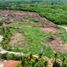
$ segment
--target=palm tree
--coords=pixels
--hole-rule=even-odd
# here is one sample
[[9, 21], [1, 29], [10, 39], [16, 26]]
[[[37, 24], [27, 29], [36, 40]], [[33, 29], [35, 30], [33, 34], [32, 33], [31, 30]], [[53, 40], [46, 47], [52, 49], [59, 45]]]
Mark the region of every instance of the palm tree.
[[42, 58], [43, 53], [40, 53], [39, 56], [39, 58]]
[[55, 59], [55, 63], [58, 57], [58, 54], [56, 53], [55, 53], [54, 57]]
[[30, 60], [34, 57], [32, 56], [34, 55], [30, 54]]
[[48, 63], [48, 61], [45, 61], [44, 64], [45, 67], [47, 67]]
[[61, 64], [57, 62], [58, 54], [56, 52], [54, 56], [55, 60], [53, 64], [53, 67], [62, 67], [59, 65]]
[[55, 4], [54, 3], [54, 2], [55, 1], [51, 0], [51, 5]]
[[39, 61], [36, 57], [35, 62], [32, 63], [32, 67], [35, 67], [35, 64]]
[[26, 66], [25, 65], [25, 57], [23, 56], [21, 60], [21, 63], [22, 67]]
[[64, 56], [62, 62], [62, 67], [67, 67], [66, 58]]

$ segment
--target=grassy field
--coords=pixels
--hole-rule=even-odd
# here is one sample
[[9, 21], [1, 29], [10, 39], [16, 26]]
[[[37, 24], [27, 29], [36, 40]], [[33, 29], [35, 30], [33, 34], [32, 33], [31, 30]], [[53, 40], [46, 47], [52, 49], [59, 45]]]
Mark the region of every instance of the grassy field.
[[[6, 29], [6, 33], [1, 33], [4, 35], [4, 39], [2, 43], [2, 45], [4, 48], [5, 49], [11, 51], [18, 52], [22, 52], [26, 54], [37, 54], [37, 55], [41, 53], [42, 51], [43, 55], [44, 55], [48, 57], [51, 57], [51, 59], [54, 55], [54, 51], [49, 47], [47, 45], [46, 41], [50, 39], [48, 38], [50, 38], [55, 34], [49, 33], [47, 33], [41, 30], [41, 28], [37, 26], [38, 27], [32, 27], [32, 25], [28, 24], [23, 24], [27, 22], [26, 21], [28, 21], [28, 19], [22, 19], [25, 21], [23, 22], [19, 24], [15, 21], [16, 22], [12, 22], [10, 25], [10, 26], [11, 27]], [[19, 39], [19, 41], [18, 42], [13, 44], [14, 43], [10, 44], [11, 38], [11, 37], [15, 37], [16, 34], [16, 38], [17, 37], [16, 33], [19, 33], [23, 35], [21, 35], [22, 39], [21, 40], [20, 37], [16, 39]], [[64, 30], [64, 28], [63, 30], [61, 29], [60, 28], [61, 31], [55, 35], [62, 38], [64, 37], [65, 38], [61, 40], [64, 40], [66, 42], [67, 39], [65, 39], [66, 33]], [[60, 58], [61, 58], [65, 55], [66, 56], [65, 52], [64, 54], [60, 53], [58, 53]], [[12, 42], [17, 40], [14, 38]], [[19, 44], [20, 41], [21, 44]], [[13, 46], [10, 45], [14, 44], [13, 45]]]
[[[46, 46], [46, 41], [51, 35], [49, 35], [49, 33], [48, 34], [46, 32], [41, 31], [40, 27], [32, 27], [31, 25], [28, 24], [16, 24], [16, 23], [11, 23], [10, 27], [11, 26], [11, 28], [8, 29], [10, 30], [11, 33], [12, 33], [12, 35], [10, 37], [8, 36], [8, 39], [7, 40], [4, 40], [4, 42], [2, 43], [2, 46], [4, 46], [5, 49], [14, 51], [14, 52], [23, 52], [23, 53], [27, 53], [30, 54], [31, 52], [32, 54], [39, 54], [39, 53], [43, 52], [44, 55], [46, 55], [46, 56], [51, 57], [53, 55], [53, 52], [52, 49], [50, 49], [49, 47]], [[14, 44], [14, 46], [12, 48], [14, 48], [14, 49], [11, 49], [11, 46], [10, 46], [9, 42], [12, 41], [10, 39], [13, 36], [13, 34], [19, 33], [22, 34], [23, 37], [22, 37], [22, 39], [20, 39], [20, 42], [22, 42], [22, 44], [19, 46], [19, 43], [16, 44]], [[7, 37], [7, 33], [9, 35], [11, 34], [8, 32], [8, 30], [6, 30], [7, 31], [6, 34], [4, 34], [5, 37]], [[16, 29], [20, 27], [20, 29]], [[51, 53], [51, 56], [50, 56]], [[18, 47], [20, 47], [18, 48]], [[21, 47], [23, 47], [21, 48]], [[19, 38], [18, 38], [19, 39]], [[8, 44], [8, 45], [7, 45]]]

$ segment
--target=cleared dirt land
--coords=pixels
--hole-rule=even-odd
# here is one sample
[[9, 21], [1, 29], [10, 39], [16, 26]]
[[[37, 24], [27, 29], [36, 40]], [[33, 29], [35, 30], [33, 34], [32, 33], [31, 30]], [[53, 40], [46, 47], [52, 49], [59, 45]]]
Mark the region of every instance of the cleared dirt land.
[[[38, 14], [34, 12], [19, 11], [14, 11], [10, 10], [12, 11], [6, 10], [0, 10], [0, 21], [4, 22], [4, 25], [7, 27], [12, 27], [17, 29], [17, 31], [20, 29], [24, 30], [22, 29], [27, 28], [39, 27], [40, 30], [44, 32], [53, 34], [52, 37], [51, 39], [51, 36], [48, 40], [47, 38], [46, 44], [48, 45], [45, 45], [51, 47], [54, 51], [63, 52], [67, 52], [67, 44], [65, 44], [63, 40], [61, 40], [57, 35], [56, 37], [56, 33], [59, 33], [60, 30], [59, 29], [57, 26], [58, 25], [56, 25], [50, 21], [43, 17], [42, 17]], [[28, 35], [24, 34], [13, 32], [14, 35], [12, 36], [10, 42], [9, 43], [13, 46], [17, 45], [17, 44], [23, 47], [28, 45], [29, 44], [31, 43], [20, 42], [20, 40], [24, 38], [24, 37]], [[25, 20], [22, 20], [23, 19]]]

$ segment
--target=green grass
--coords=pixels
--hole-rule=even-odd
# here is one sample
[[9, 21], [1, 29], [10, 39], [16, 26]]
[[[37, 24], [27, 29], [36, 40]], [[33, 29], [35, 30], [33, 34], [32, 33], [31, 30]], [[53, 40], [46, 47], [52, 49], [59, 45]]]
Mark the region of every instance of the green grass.
[[16, 48], [13, 50], [11, 51], [18, 52], [22, 52], [26, 54], [32, 54], [36, 55], [40, 54], [42, 49], [43, 49], [43, 52], [42, 52], [44, 56], [51, 57], [53, 57], [54, 53], [52, 50], [53, 49], [49, 49], [51, 48], [45, 46], [45, 44], [43, 45], [38, 45], [34, 44], [36, 45], [31, 45], [25, 48], [19, 49], [21, 48]]
[[[42, 50], [43, 48], [43, 53], [45, 56], [51, 57], [53, 55], [53, 51], [49, 47], [46, 46], [46, 40], [48, 39], [49, 36], [48, 35], [50, 34], [47, 34], [44, 32], [40, 30], [40, 27], [31, 27], [30, 29], [29, 27], [25, 27], [26, 25], [25, 24], [23, 25], [23, 24], [16, 24], [16, 23], [12, 23], [11, 27], [12, 26], [12, 28], [9, 28], [10, 31], [11, 31], [12, 34], [14, 34], [14, 33], [21, 33], [21, 34], [24, 34], [24, 38], [23, 39], [21, 39], [21, 42], [23, 42], [27, 44], [27, 46], [21, 48], [19, 45], [18, 46], [14, 47], [14, 49], [11, 49], [11, 47], [8, 49], [8, 48], [6, 48], [6, 47], [9, 47], [10, 44], [9, 44], [9, 41], [10, 41], [9, 38], [7, 38], [8, 39], [2, 42], [5, 42], [4, 44], [6, 46], [5, 49], [7, 49], [8, 50], [11, 49], [11, 51], [19, 52], [20, 51], [24, 53], [26, 53], [29, 54], [32, 53], [32, 54], [38, 54], [41, 53]], [[14, 29], [15, 27], [20, 27], [21, 26], [22, 28], [21, 29]], [[7, 31], [8, 32], [8, 35], [7, 35], [8, 36], [10, 33]], [[7, 41], [7, 43], [8, 45], [6, 45], [6, 41]], [[50, 55], [51, 54], [51, 56]], [[27, 25], [28, 26], [28, 25]], [[7, 33], [6, 33], [7, 34]], [[12, 35], [11, 35], [12, 36]], [[6, 38], [6, 37], [5, 37]], [[11, 37], [10, 37], [11, 38]], [[23, 44], [22, 44], [23, 45]]]
[[[29, 18], [23, 17], [25, 18], [21, 18], [14, 21], [9, 25], [12, 27], [27, 27], [38, 26], [36, 27], [41, 26], [44, 25], [36, 18]], [[18, 24], [18, 22], [19, 22], [19, 23]]]
[[[10, 28], [10, 29], [13, 34], [15, 31], [16, 33], [22, 33], [23, 34], [24, 33], [25, 36], [24, 37], [21, 41], [27, 44], [27, 46], [24, 47], [16, 46], [16, 47], [14, 47], [14, 49], [12, 49], [11, 51], [14, 51], [14, 52], [22, 52], [26, 54], [31, 54], [32, 53], [32, 54], [37, 54], [37, 55], [43, 51], [43, 55], [47, 56], [47, 57], [51, 57], [52, 58], [54, 54], [53, 50], [49, 47], [46, 46], [47, 44], [46, 44], [46, 40], [50, 38], [53, 35], [49, 33], [47, 34], [46, 33], [40, 30], [40, 27], [31, 27], [31, 28], [27, 28], [27, 27], [26, 28], [23, 28], [18, 30], [17, 29]], [[63, 55], [67, 56], [67, 54], [61, 54], [61, 53], [58, 53], [59, 54], [59, 58], [62, 59]], [[23, 25], [22, 25], [23, 26]], [[15, 27], [15, 26], [14, 27]], [[62, 55], [62, 56], [61, 55]], [[60, 57], [61, 56], [61, 57]]]
[[23, 23], [24, 24], [20, 23], [22, 24], [17, 24], [14, 22], [9, 25], [12, 27], [16, 27], [14, 28], [19, 27], [23, 27], [21, 28], [26, 27], [32, 27], [32, 25], [31, 24], [27, 24]]
[[[8, 28], [11, 32], [12, 34], [17, 33], [21, 33], [25, 35], [23, 39], [21, 41], [28, 44], [26, 45], [28, 46], [23, 47], [17, 46], [13, 48], [15, 49], [11, 49], [11, 47], [9, 47], [9, 40], [10, 42], [9, 38], [10, 39], [12, 35], [9, 37], [10, 32], [9, 34], [8, 30], [6, 34], [8, 33], [8, 35], [6, 36], [8, 36], [7, 40], [3, 41], [4, 43], [5, 41], [4, 45], [7, 46], [4, 48], [10, 51], [18, 52], [22, 52], [26, 54], [36, 54], [37, 55], [41, 53], [42, 52], [44, 56], [46, 56], [50, 58], [54, 58], [54, 54], [53, 50], [49, 47], [45, 46], [48, 44], [46, 44], [46, 40], [50, 38], [52, 35], [53, 34], [48, 33], [48, 34], [44, 32], [41, 30], [40, 31], [40, 27], [34, 27], [28, 28], [30, 27], [24, 27], [23, 24], [21, 29], [14, 29], [14, 27], [18, 25], [15, 24], [12, 28]], [[66, 53], [62, 54], [64, 53], [57, 53], [59, 54], [59, 58], [62, 59], [64, 55], [65, 56], [67, 57], [67, 54]], [[63, 31], [62, 35], [64, 33]], [[8, 47], [10, 48], [5, 48]], [[6, 39], [6, 37], [4, 38]], [[6, 42], [6, 41], [7, 41], [8, 42]]]
[[30, 46], [30, 44], [33, 45], [38, 45], [42, 42], [46, 42], [45, 41], [47, 37], [47, 36], [44, 32], [40, 31], [39, 27], [35, 27], [27, 28], [28, 27], [17, 30], [17, 29], [11, 31], [15, 32], [16, 31], [17, 32], [24, 33], [25, 37], [26, 38], [22, 39], [25, 43], [29, 43]]

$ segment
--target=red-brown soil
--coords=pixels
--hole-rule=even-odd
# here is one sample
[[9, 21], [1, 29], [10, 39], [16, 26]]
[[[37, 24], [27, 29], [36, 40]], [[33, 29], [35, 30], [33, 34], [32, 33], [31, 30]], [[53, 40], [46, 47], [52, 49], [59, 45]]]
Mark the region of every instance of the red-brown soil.
[[19, 63], [20, 65], [20, 61], [8, 60], [10, 61], [7, 61], [4, 65], [4, 67], [16, 67]]

